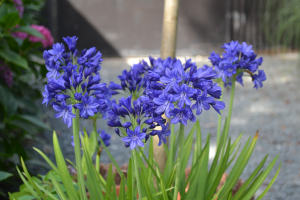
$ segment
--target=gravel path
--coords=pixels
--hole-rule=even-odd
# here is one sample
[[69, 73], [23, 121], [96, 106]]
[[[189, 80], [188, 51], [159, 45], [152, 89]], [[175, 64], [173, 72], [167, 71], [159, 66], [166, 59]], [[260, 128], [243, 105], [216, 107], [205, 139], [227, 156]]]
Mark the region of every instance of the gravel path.
[[[299, 199], [300, 193], [300, 162], [299, 158], [300, 146], [300, 139], [298, 130], [300, 130], [300, 107], [297, 102], [300, 102], [300, 93], [297, 88], [300, 84], [300, 65], [297, 54], [284, 54], [286, 55], [264, 56], [264, 62], [261, 68], [265, 70], [267, 78], [263, 88], [258, 90], [252, 89], [253, 85], [248, 79], [244, 81], [244, 87], [237, 85], [236, 89], [231, 126], [229, 135], [234, 139], [244, 130], [244, 134], [240, 143], [244, 144], [249, 137], [253, 137], [258, 129], [259, 135], [256, 147], [250, 160], [248, 165], [243, 173], [242, 178], [246, 179], [267, 153], [269, 156], [265, 164], [269, 164], [276, 155], [280, 154], [278, 161], [258, 193], [262, 192], [269, 182], [275, 173], [280, 162], [282, 162], [281, 170], [276, 181], [264, 199], [269, 200], [279, 199], [290, 200]], [[54, 119], [54, 110], [50, 107], [40, 106], [43, 113], [43, 119], [51, 128], [57, 132], [63, 152], [66, 158], [74, 161], [74, 155], [73, 148], [70, 144], [71, 141], [72, 129], [68, 129], [61, 119]], [[129, 64], [136, 62], [139, 58], [118, 59], [106, 58], [103, 63], [101, 72], [102, 82], [118, 81], [117, 77], [123, 69], [129, 69]], [[103, 129], [112, 134], [112, 140], [109, 149], [119, 164], [125, 164], [130, 156], [130, 150], [125, 148], [119, 138], [114, 133], [113, 129], [108, 127], [105, 121], [99, 120], [97, 125], [99, 129]], [[202, 134], [211, 133], [211, 152], [215, 150], [217, 126], [217, 114], [212, 110], [202, 114], [199, 118], [201, 122]], [[31, 141], [27, 146], [35, 146], [42, 150], [54, 161], [54, 157], [52, 143], [52, 131], [48, 131], [39, 134], [35, 137], [36, 142]], [[191, 58], [200, 66], [206, 62], [207, 58], [198, 56]], [[83, 120], [80, 126], [85, 126], [87, 130], [91, 130], [92, 126], [91, 122]], [[42, 160], [34, 151], [31, 155], [35, 158], [31, 163], [38, 163]], [[225, 90], [224, 95], [225, 103], [229, 103], [230, 90]], [[111, 162], [104, 152], [101, 158], [101, 162], [107, 163]], [[47, 170], [42, 167], [35, 170], [39, 173], [43, 173]], [[223, 115], [227, 116], [227, 109]]]

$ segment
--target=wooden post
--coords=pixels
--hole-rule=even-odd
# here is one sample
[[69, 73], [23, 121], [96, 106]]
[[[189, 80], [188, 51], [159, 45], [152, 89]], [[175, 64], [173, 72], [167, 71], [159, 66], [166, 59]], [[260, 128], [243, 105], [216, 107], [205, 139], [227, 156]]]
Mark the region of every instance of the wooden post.
[[[178, 16], [179, 4], [179, 0], [165, 0], [164, 8], [163, 27], [162, 33], [161, 54], [161, 58], [163, 59], [167, 59], [165, 58], [170, 57], [174, 58], [175, 56], [176, 46], [177, 32]], [[154, 150], [154, 157], [156, 160], [161, 171], [162, 173], [164, 170], [167, 158], [163, 145], [159, 146], [158, 145], [159, 139], [156, 135], [153, 140]], [[170, 124], [170, 119], [166, 118], [166, 116], [163, 117], [168, 120], [166, 122]]]

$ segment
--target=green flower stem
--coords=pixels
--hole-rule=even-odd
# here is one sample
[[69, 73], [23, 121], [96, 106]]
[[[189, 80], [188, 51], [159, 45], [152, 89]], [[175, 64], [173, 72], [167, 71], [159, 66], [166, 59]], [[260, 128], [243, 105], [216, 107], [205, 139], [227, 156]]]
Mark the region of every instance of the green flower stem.
[[73, 129], [74, 145], [75, 155], [77, 171], [78, 175], [77, 174], [78, 180], [78, 184], [80, 196], [80, 199], [84, 199], [87, 200], [86, 191], [85, 193], [84, 178], [82, 169], [81, 154], [80, 146], [79, 129], [79, 110], [76, 110], [73, 108], [72, 112], [76, 114], [76, 118], [73, 118]]
[[184, 134], [184, 125], [180, 123], [180, 127], [178, 139], [178, 153], [176, 167], [176, 172], [175, 187], [174, 191], [173, 200], [177, 200], [178, 193], [180, 181], [181, 162], [181, 154], [183, 146]]
[[232, 78], [232, 83], [231, 92], [230, 101], [229, 108], [228, 112], [227, 123], [225, 127], [225, 138], [227, 141], [228, 133], [229, 131], [231, 118], [233, 105], [234, 95], [235, 89], [236, 75], [233, 75]]
[[[99, 149], [96, 155], [96, 160], [95, 162], [96, 170], [99, 174], [100, 170], [100, 158], [102, 149], [97, 145], [97, 147], [95, 148]], [[96, 137], [97, 131], [97, 126], [96, 121], [97, 123], [97, 118], [93, 118], [93, 130], [95, 134]], [[95, 139], [97, 140], [97, 136]]]
[[[218, 122], [217, 137], [217, 146], [219, 145], [220, 139], [221, 129], [222, 115], [219, 115], [218, 118]], [[219, 85], [220, 85], [222, 93], [221, 98], [220, 96], [220, 101], [224, 100], [223, 99], [223, 95], [224, 83], [221, 81]], [[220, 109], [220, 113], [222, 114], [222, 112]]]
[[137, 150], [135, 149], [133, 150], [132, 151], [132, 156], [133, 154], [132, 158], [133, 157], [135, 172], [137, 183], [138, 192], [139, 196], [139, 199], [142, 200], [142, 195], [143, 197], [142, 192], [140, 179], [138, 166], [137, 159]]
[[96, 170], [99, 174], [100, 170], [100, 158], [102, 150], [102, 148], [99, 148], [99, 150], [96, 155], [96, 162], [95, 160], [96, 164], [95, 162]]
[[96, 123], [97, 119], [95, 118], [93, 118], [93, 130], [96, 134], [97, 130], [97, 124]]

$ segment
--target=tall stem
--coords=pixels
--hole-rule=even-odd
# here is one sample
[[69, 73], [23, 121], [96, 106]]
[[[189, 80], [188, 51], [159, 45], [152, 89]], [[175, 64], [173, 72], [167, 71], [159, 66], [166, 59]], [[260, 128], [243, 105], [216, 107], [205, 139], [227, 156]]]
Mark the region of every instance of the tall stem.
[[232, 83], [231, 92], [230, 101], [228, 113], [227, 122], [225, 128], [225, 137], [227, 141], [228, 133], [229, 131], [231, 118], [233, 105], [234, 95], [235, 89], [236, 75], [233, 75], [232, 79]]
[[[100, 170], [100, 158], [102, 149], [98, 146], [100, 145], [97, 145], [96, 149], [98, 149], [96, 156], [95, 164], [96, 168], [96, 170], [99, 174]], [[93, 129], [95, 137], [95, 140], [97, 140], [96, 133], [97, 135], [97, 126], [96, 121], [97, 123], [97, 118], [93, 118]]]
[[176, 173], [175, 186], [173, 200], [177, 200], [177, 197], [180, 184], [180, 179], [181, 163], [181, 157], [183, 145], [184, 137], [184, 125], [180, 123], [180, 127], [178, 139], [179, 143], [178, 144], [178, 153], [176, 167]]
[[79, 111], [73, 108], [73, 113], [77, 114], [76, 115], [76, 118], [73, 118], [73, 129], [74, 145], [75, 155], [77, 171], [78, 175], [77, 174], [78, 180], [78, 184], [80, 196], [81, 198], [79, 199], [87, 199], [85, 189], [84, 182], [84, 178], [82, 169], [81, 154], [80, 146], [79, 129]]
[[102, 150], [102, 148], [100, 147], [96, 155], [96, 162], [95, 160], [96, 164], [95, 162], [96, 170], [99, 174], [100, 170], [100, 158]]
[[139, 199], [141, 200], [143, 195], [142, 194], [141, 184], [140, 179], [138, 166], [137, 159], [137, 151], [135, 148], [133, 151], [132, 149], [133, 158], [134, 162], [135, 174], [137, 182], [137, 184]]
[[[176, 49], [177, 32], [179, 4], [180, 0], [165, 0], [164, 7], [163, 25], [162, 30], [161, 54], [161, 56], [162, 60], [168, 58], [166, 57], [170, 57], [174, 58]], [[163, 145], [159, 146], [158, 147], [159, 140], [158, 136], [154, 136], [153, 139], [153, 150], [154, 148], [153, 155], [155, 160], [156, 160], [160, 170], [163, 173], [166, 164], [167, 158], [167, 156]], [[162, 117], [167, 120], [167, 122], [165, 122], [170, 124], [170, 119], [166, 118], [166, 116]], [[168, 142], [168, 137], [167, 139], [167, 144]]]
[[[219, 145], [220, 139], [221, 129], [222, 115], [219, 115], [218, 118], [218, 122], [217, 137], [217, 146]], [[220, 98], [220, 101], [224, 100], [223, 99], [223, 95], [224, 83], [221, 81], [220, 85], [221, 87], [222, 94]], [[220, 109], [220, 113], [222, 114], [222, 112]]]

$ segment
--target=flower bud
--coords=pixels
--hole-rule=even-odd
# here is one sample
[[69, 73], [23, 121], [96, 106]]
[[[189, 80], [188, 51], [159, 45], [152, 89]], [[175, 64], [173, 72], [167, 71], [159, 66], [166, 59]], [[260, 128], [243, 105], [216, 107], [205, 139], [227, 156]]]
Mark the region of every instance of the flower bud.
[[125, 128], [129, 128], [132, 124], [130, 122], [126, 122], [124, 123], [123, 124], [124, 129]]
[[156, 124], [152, 124], [149, 128], [152, 129], [156, 127]]
[[116, 134], [120, 136], [120, 132], [118, 128], [116, 128], [115, 131]]
[[75, 99], [76, 100], [81, 101], [82, 97], [82, 94], [80, 93], [75, 93], [74, 97]]

